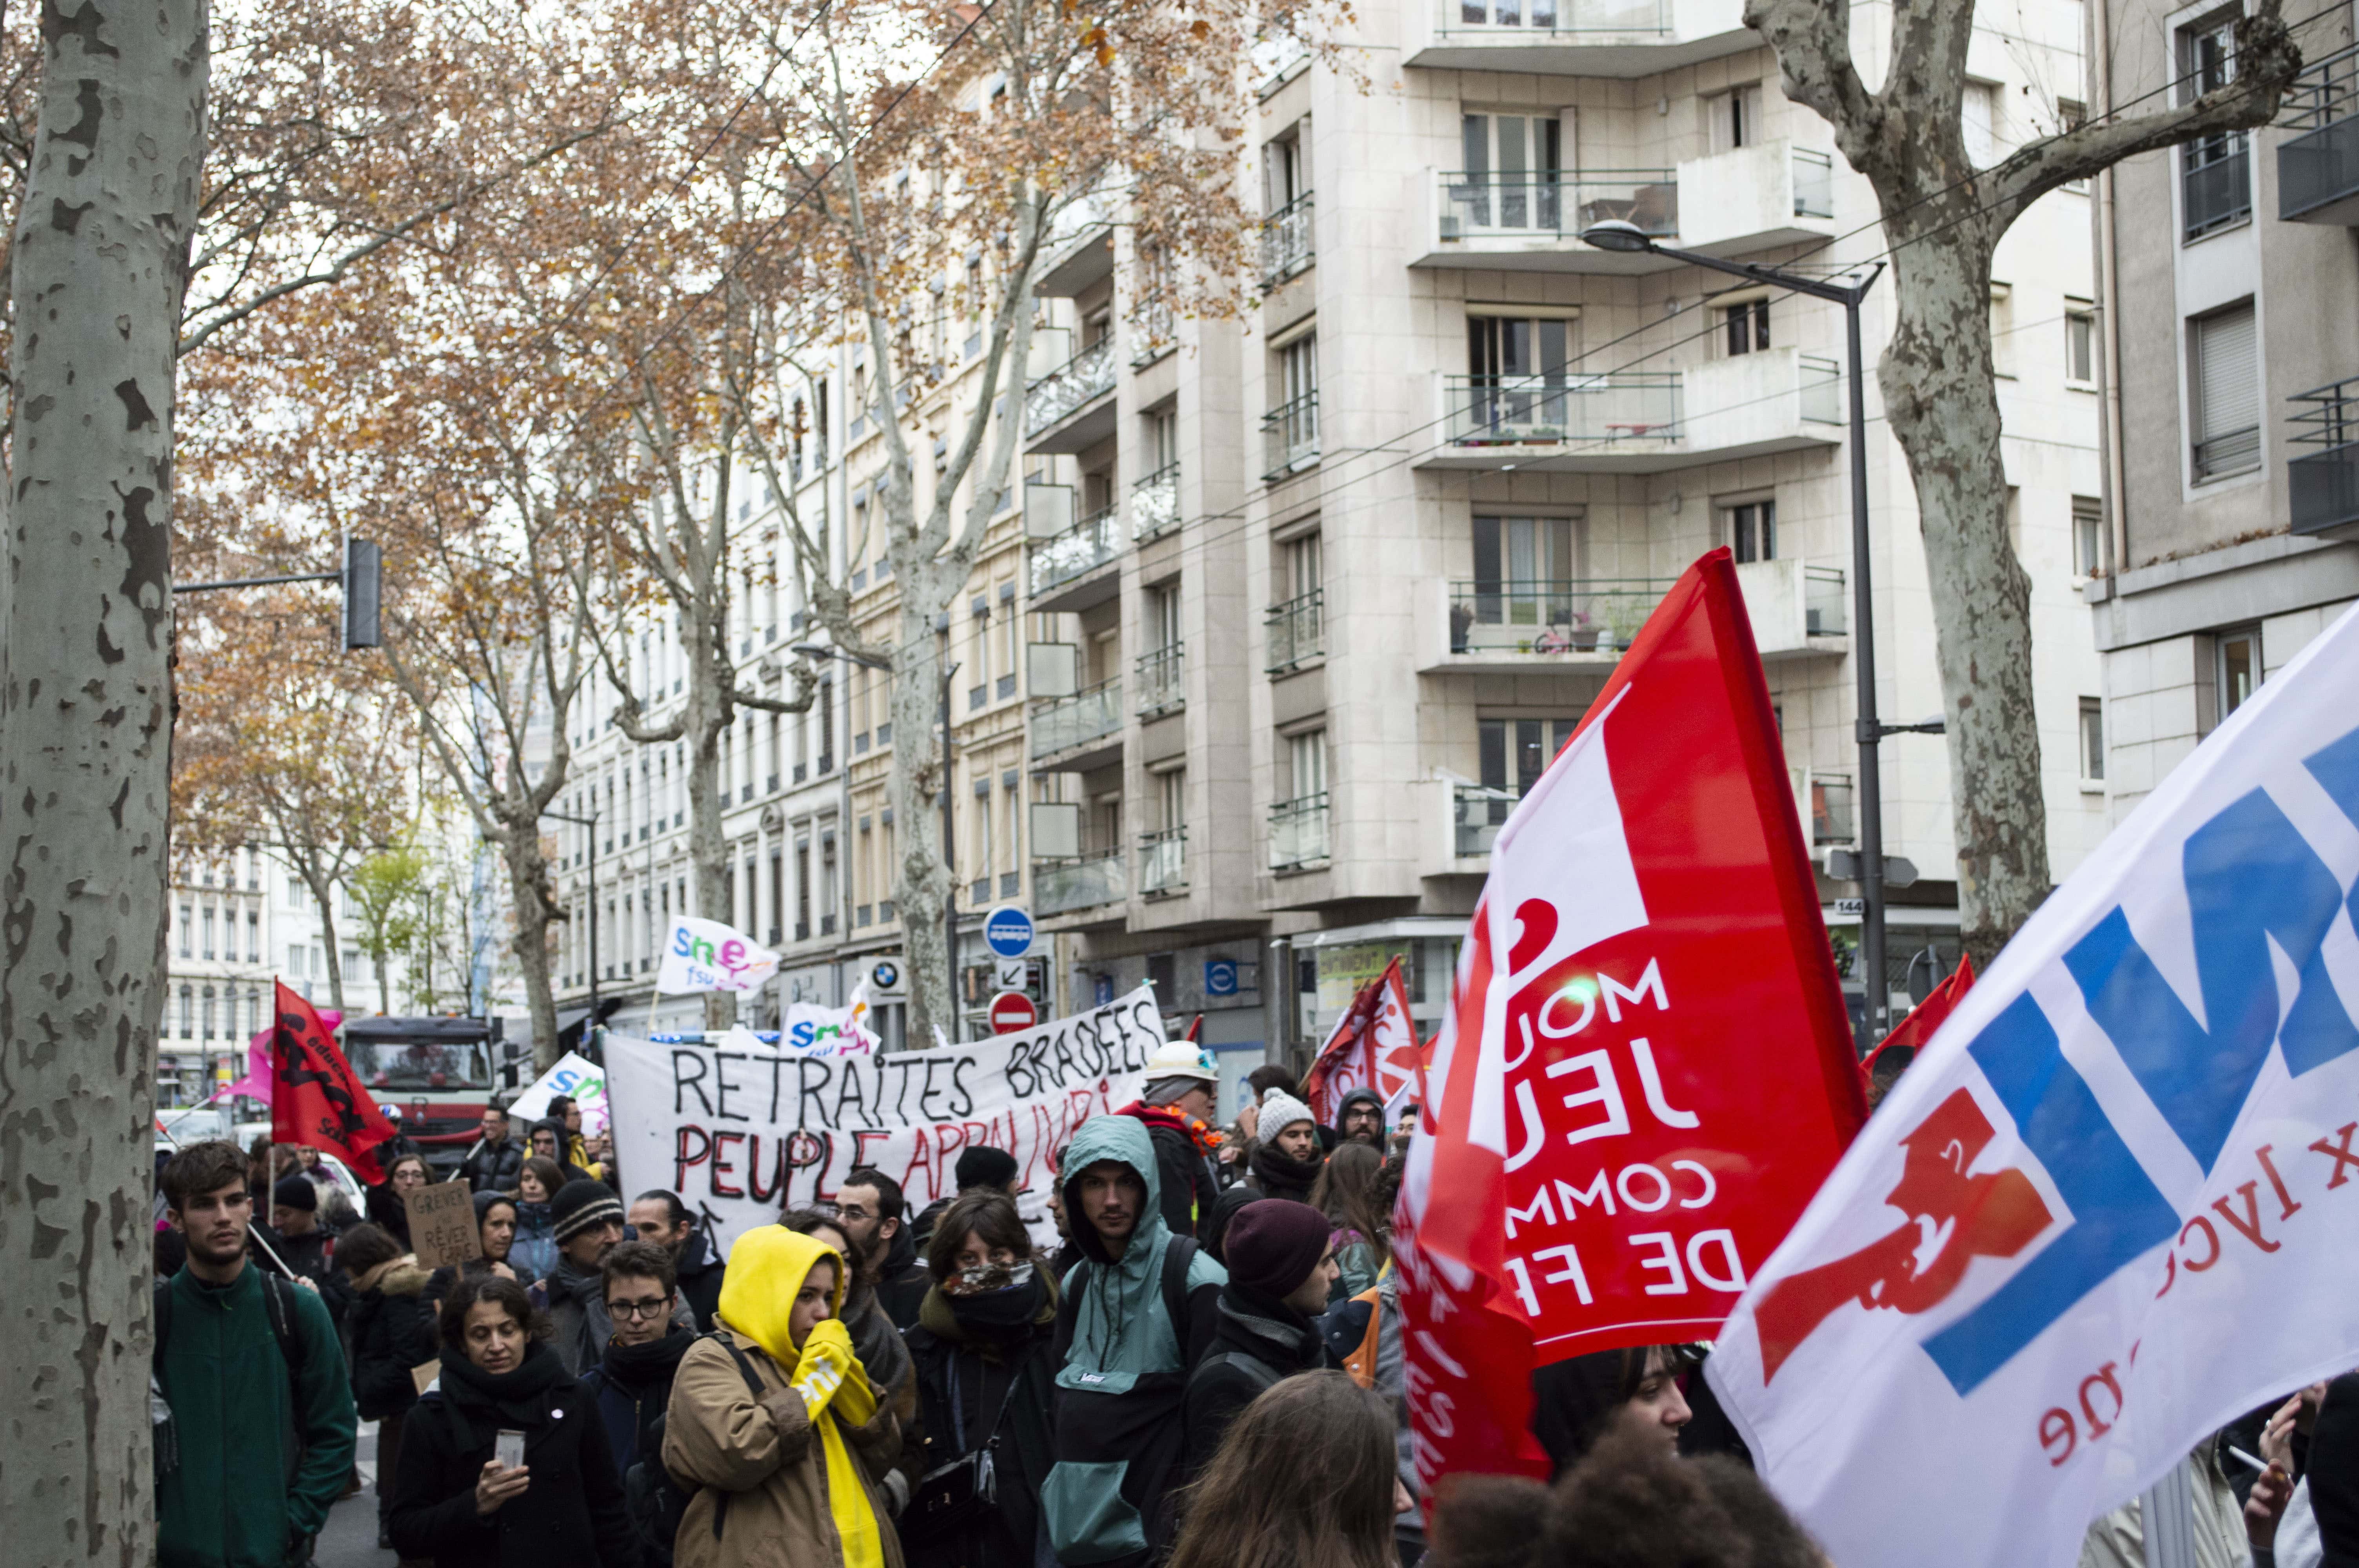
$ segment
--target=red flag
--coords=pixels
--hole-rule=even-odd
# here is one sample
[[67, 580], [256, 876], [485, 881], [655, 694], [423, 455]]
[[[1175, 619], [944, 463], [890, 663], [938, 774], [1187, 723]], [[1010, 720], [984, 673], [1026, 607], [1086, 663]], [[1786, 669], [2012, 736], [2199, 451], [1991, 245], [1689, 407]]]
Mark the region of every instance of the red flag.
[[1357, 1088], [1377, 1089], [1384, 1061], [1405, 1033], [1412, 1052], [1415, 1043], [1397, 955], [1378, 978], [1361, 989], [1341, 1017], [1303, 1081], [1304, 1098], [1320, 1122], [1332, 1123], [1344, 1096]]
[[271, 1044], [273, 1141], [313, 1146], [336, 1155], [366, 1183], [382, 1178], [374, 1149], [397, 1135], [353, 1072], [318, 1014], [299, 993], [277, 982]]
[[1973, 984], [1974, 977], [1970, 954], [1962, 954], [1959, 968], [1940, 981], [1862, 1062], [1860, 1069], [1863, 1084], [1872, 1084], [1874, 1068], [1886, 1052], [1898, 1048], [1913, 1049], [1928, 1042]]
[[1415, 1457], [1427, 1492], [1451, 1470], [1545, 1474], [1546, 1461], [1528, 1434], [1531, 1368], [1582, 1353], [1712, 1336], [1865, 1118], [1843, 1002], [1764, 680], [1729, 552], [1718, 549], [1692, 565], [1658, 607], [1562, 752], [1501, 829], [1431, 1062], [1397, 1219]]

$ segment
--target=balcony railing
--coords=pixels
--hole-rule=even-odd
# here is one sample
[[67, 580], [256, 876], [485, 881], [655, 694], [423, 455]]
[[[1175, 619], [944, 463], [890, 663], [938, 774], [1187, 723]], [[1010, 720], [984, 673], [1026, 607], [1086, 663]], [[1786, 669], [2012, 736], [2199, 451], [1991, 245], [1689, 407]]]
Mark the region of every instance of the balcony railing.
[[1560, 579], [1544, 581], [1461, 581], [1451, 585], [1451, 650], [1452, 654], [1514, 653], [1534, 654], [1615, 653], [1623, 652], [1673, 584], [1664, 579]]
[[1486, 856], [1491, 853], [1499, 829], [1506, 822], [1519, 798], [1513, 790], [1462, 784], [1452, 786], [1453, 832], [1453, 854], [1460, 859]]
[[1142, 542], [1152, 539], [1178, 525], [1180, 520], [1179, 495], [1180, 466], [1175, 460], [1136, 482], [1132, 490], [1131, 503], [1134, 539]]
[[1264, 480], [1273, 481], [1315, 463], [1320, 454], [1318, 394], [1314, 391], [1306, 393], [1266, 415], [1262, 425], [1265, 445]]
[[1563, 374], [1507, 378], [1493, 376], [1450, 377], [1446, 384], [1448, 439], [1456, 446], [1470, 447], [1578, 440], [1603, 443], [1673, 440], [1680, 434], [1681, 381], [1678, 372], [1622, 372], [1593, 375]]
[[1441, 171], [1440, 175], [1440, 239], [1450, 241], [1497, 236], [1577, 236], [1596, 223], [1614, 219], [1634, 223], [1648, 235], [1665, 237], [1678, 233], [1678, 185], [1670, 169], [1574, 171], [1513, 176], [1487, 171]]
[[1311, 193], [1304, 192], [1264, 220], [1261, 232], [1261, 274], [1264, 288], [1272, 288], [1308, 269], [1315, 259], [1313, 230], [1314, 200]]
[[1027, 436], [1036, 436], [1083, 406], [1113, 390], [1116, 374], [1110, 336], [1079, 351], [1060, 366], [1031, 384], [1027, 392], [1025, 409]]
[[1175, 643], [1139, 656], [1136, 662], [1136, 708], [1141, 719], [1150, 719], [1180, 709], [1185, 704], [1184, 668], [1184, 643]]
[[1123, 901], [1126, 896], [1125, 858], [1120, 850], [1070, 860], [1033, 861], [1034, 897], [1037, 907], [1042, 914], [1055, 914]]
[[1130, 316], [1132, 351], [1131, 362], [1135, 368], [1147, 365], [1169, 353], [1176, 344], [1173, 310], [1168, 299], [1158, 294], [1141, 299]]
[[1583, 33], [1669, 35], [1673, 31], [1671, 0], [1440, 0], [1440, 30], [1445, 33], [1515, 29], [1526, 32], [1580, 34]]
[[1266, 673], [1282, 674], [1324, 653], [1323, 589], [1313, 589], [1292, 600], [1271, 607], [1266, 613]]
[[1812, 773], [1810, 778], [1810, 808], [1812, 844], [1821, 845], [1848, 843], [1854, 839], [1853, 784], [1849, 775]]
[[1029, 591], [1036, 596], [1084, 574], [1114, 558], [1121, 546], [1117, 518], [1114, 507], [1105, 507], [1075, 524], [1071, 528], [1031, 545], [1029, 562]]
[[2249, 219], [2252, 207], [2248, 142], [2242, 133], [2223, 133], [2182, 146], [2182, 238], [2190, 241]]
[[1845, 590], [1846, 577], [1842, 568], [1804, 566], [1805, 634], [1811, 636], [1835, 636], [1846, 634], [1848, 628], [1848, 600]]
[[2352, 378], [2289, 398], [2299, 411], [2291, 416], [2293, 445], [2302, 448], [2288, 462], [2290, 520], [2295, 534], [2310, 534], [2359, 521], [2359, 378]]
[[1274, 805], [1270, 811], [1270, 867], [1275, 871], [1290, 871], [1323, 863], [1330, 860], [1330, 812], [1328, 794], [1322, 792]]
[[1833, 181], [1832, 156], [1824, 152], [1799, 147], [1792, 149], [1793, 211], [1794, 216], [1832, 220]]
[[2297, 133], [2277, 145], [2280, 219], [2348, 223], [2359, 219], [2354, 198], [2359, 198], [2359, 46], [2354, 44], [2307, 65], [2289, 88], [2278, 124]]
[[1188, 888], [1185, 827], [1142, 834], [1139, 846], [1139, 889], [1147, 897], [1170, 894]]
[[1058, 753], [1117, 732], [1124, 722], [1121, 683], [1117, 678], [1035, 708], [1029, 722], [1030, 756], [1036, 759]]

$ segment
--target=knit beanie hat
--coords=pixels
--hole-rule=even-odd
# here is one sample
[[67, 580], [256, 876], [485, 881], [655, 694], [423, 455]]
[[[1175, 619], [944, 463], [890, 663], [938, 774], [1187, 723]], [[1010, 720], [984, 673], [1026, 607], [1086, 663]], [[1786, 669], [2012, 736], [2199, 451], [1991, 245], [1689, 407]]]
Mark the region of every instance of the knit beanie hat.
[[1312, 1112], [1307, 1104], [1279, 1087], [1274, 1086], [1265, 1092], [1258, 1113], [1257, 1136], [1262, 1143], [1270, 1143], [1287, 1127], [1298, 1121], [1316, 1122]]
[[273, 1186], [272, 1202], [275, 1206], [315, 1212], [318, 1206], [318, 1189], [308, 1177], [297, 1174], [282, 1178]]
[[579, 1231], [609, 1220], [620, 1225], [625, 1221], [625, 1211], [615, 1193], [603, 1183], [584, 1178], [565, 1183], [552, 1201], [550, 1209], [554, 1239], [560, 1243]]
[[1019, 1166], [1014, 1155], [992, 1146], [971, 1146], [960, 1154], [954, 1165], [954, 1174], [957, 1187], [961, 1192], [978, 1187], [1004, 1188], [1018, 1175]]
[[1282, 1297], [1306, 1283], [1330, 1242], [1331, 1227], [1326, 1216], [1308, 1205], [1279, 1197], [1245, 1204], [1230, 1221], [1222, 1243], [1230, 1281], [1243, 1288], [1273, 1297]]

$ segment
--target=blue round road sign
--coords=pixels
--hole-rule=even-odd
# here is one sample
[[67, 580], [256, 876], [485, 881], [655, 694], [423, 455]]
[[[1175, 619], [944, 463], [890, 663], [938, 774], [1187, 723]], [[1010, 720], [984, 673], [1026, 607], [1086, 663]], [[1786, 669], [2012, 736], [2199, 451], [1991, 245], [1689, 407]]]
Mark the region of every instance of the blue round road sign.
[[985, 940], [991, 951], [999, 957], [1012, 959], [1028, 956], [1035, 942], [1035, 928], [1031, 917], [1022, 908], [1004, 904], [991, 911], [984, 923]]

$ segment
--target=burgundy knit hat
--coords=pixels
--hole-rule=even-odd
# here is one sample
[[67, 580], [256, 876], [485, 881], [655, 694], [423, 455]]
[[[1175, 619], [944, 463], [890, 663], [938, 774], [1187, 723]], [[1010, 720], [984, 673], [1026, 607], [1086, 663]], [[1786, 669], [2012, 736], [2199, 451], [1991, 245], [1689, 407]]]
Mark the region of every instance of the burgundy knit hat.
[[1236, 1212], [1223, 1238], [1229, 1280], [1242, 1287], [1273, 1297], [1283, 1297], [1307, 1281], [1329, 1244], [1332, 1226], [1323, 1212], [1300, 1202], [1274, 1197], [1250, 1203]]

